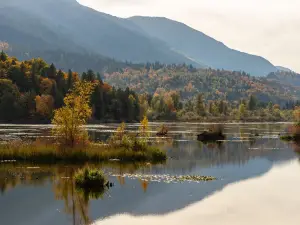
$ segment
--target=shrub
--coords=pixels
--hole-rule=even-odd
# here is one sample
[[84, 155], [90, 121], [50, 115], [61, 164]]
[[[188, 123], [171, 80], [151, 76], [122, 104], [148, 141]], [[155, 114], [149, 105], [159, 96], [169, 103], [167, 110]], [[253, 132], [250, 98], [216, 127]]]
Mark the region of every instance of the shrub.
[[108, 182], [108, 181], [104, 174], [101, 170], [86, 168], [85, 168], [81, 170], [77, 171], [74, 177], [76, 186], [81, 188], [88, 189], [97, 189], [101, 188], [103, 189], [107, 186]]

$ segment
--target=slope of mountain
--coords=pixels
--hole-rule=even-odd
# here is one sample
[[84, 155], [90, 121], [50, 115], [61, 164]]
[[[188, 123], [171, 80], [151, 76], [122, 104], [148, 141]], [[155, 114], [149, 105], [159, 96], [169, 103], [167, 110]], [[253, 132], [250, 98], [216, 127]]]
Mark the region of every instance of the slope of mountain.
[[268, 73], [277, 71], [277, 68], [264, 58], [237, 51], [229, 48], [222, 43], [217, 41], [202, 33], [184, 24], [164, 18], [146, 17], [133, 17], [128, 19], [140, 27], [151, 36], [159, 39], [169, 44], [169, 47], [195, 60], [214, 68], [227, 70], [244, 71], [253, 75], [267, 75]]
[[[46, 0], [35, 1], [31, 0], [13, 0], [10, 4], [10, 8], [7, 9], [8, 2], [5, 7], [2, 5], [3, 9], [9, 12], [12, 8], [16, 8], [35, 17], [59, 36], [68, 37], [69, 40], [84, 48], [89, 52], [100, 54], [120, 60], [127, 60], [136, 62], [157, 61], [168, 63], [192, 63], [192, 61], [168, 48], [166, 44], [162, 42], [148, 37], [140, 32], [137, 32], [138, 27], [131, 23], [126, 20], [118, 18], [102, 13], [81, 5], [74, 0], [58, 0], [54, 1]], [[28, 22], [27, 26], [31, 26], [31, 22], [22, 16], [18, 16], [18, 21]], [[39, 32], [39, 29], [33, 29], [31, 33]], [[133, 29], [134, 25], [137, 29]], [[127, 29], [129, 25], [131, 28]], [[9, 42], [10, 40], [5, 40]]]
[[291, 71], [287, 71], [281, 70], [279, 71], [270, 73], [267, 77], [269, 80], [273, 80], [279, 82], [283, 85], [290, 85], [294, 87], [299, 87], [300, 85], [300, 74]]
[[294, 72], [290, 69], [285, 67], [280, 66], [276, 66], [276, 67], [279, 71], [290, 72]]
[[187, 100], [195, 97], [199, 92], [203, 94], [204, 99], [209, 100], [219, 100], [223, 99], [231, 102], [249, 98], [251, 94], [255, 95], [260, 102], [271, 102], [283, 105], [288, 101], [291, 101], [299, 98], [300, 94], [300, 88], [295, 86], [288, 82], [284, 82], [280, 78], [275, 79], [270, 77], [254, 77], [246, 75], [245, 73], [222, 70], [206, 69], [197, 69], [184, 66], [177, 66], [175, 67], [169, 66], [156, 69], [149, 69], [145, 68], [141, 69], [136, 69], [128, 68], [121, 72], [107, 73], [104, 75], [105, 81], [116, 87], [124, 89], [128, 87], [140, 94], [145, 93], [159, 95], [165, 92], [176, 92], [180, 93], [181, 98]]
[[101, 55], [123, 61], [127, 60], [137, 63], [159, 61], [163, 63], [181, 63], [192, 64], [197, 67], [209, 67], [237, 71], [244, 71], [253, 75], [266, 75], [278, 69], [262, 57], [251, 55], [230, 49], [223, 44], [181, 23], [163, 18], [134, 17], [129, 19], [124, 19], [105, 14], [81, 5], [75, 0], [11, 0], [9, 1], [0, 1], [0, 41], [5, 41], [9, 43], [14, 51], [29, 52], [37, 50], [57, 50], [69, 52], [91, 53], [95, 55]]
[[62, 33], [55, 31], [48, 25], [42, 21], [36, 16], [30, 13], [25, 12], [15, 7], [8, 6], [6, 7], [0, 7], [0, 41], [4, 41], [8, 42], [13, 50], [18, 51], [23, 51], [25, 52], [37, 50], [48, 50], [63, 49], [69, 51], [83, 50], [65, 35]]

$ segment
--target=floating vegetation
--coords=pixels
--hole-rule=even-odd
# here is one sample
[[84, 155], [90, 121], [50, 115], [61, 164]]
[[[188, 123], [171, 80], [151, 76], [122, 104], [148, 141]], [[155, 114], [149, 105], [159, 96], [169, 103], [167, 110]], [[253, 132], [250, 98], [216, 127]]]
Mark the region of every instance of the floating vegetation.
[[161, 175], [161, 174], [154, 175], [148, 174], [127, 174], [119, 175], [113, 174], [110, 176], [117, 177], [125, 177], [131, 179], [138, 179], [146, 181], [155, 182], [174, 183], [190, 182], [194, 182], [198, 183], [201, 182], [212, 181], [216, 180], [216, 178], [211, 176], [190, 175], [183, 175], [177, 176], [165, 174]]

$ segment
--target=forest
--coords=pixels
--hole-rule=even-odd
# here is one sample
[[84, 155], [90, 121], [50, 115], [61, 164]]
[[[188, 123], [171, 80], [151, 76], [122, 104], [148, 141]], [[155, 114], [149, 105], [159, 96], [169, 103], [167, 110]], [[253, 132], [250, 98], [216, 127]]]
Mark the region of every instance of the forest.
[[238, 120], [253, 121], [288, 121], [292, 119], [292, 109], [300, 104], [296, 101], [299, 97], [300, 89], [289, 84], [283, 84], [274, 79], [253, 77], [243, 72], [234, 72], [222, 70], [204, 69], [197, 69], [190, 65], [165, 65], [158, 62], [132, 67], [127, 63], [116, 72], [96, 72], [90, 69], [80, 74], [71, 70], [64, 71], [53, 64], [47, 64], [42, 58], [34, 58], [29, 60], [21, 61], [14, 57], [10, 57], [2, 51], [0, 55], [0, 121], [5, 122], [28, 123], [49, 123], [53, 117], [54, 110], [63, 106], [63, 100], [76, 81], [81, 80], [97, 83], [91, 96], [92, 116], [91, 122], [136, 122], [141, 120], [145, 115], [151, 120], [215, 121], [220, 119], [234, 121]]
[[103, 120], [107, 121], [114, 120], [123, 121], [121, 120], [135, 121], [139, 120], [139, 99], [137, 94], [128, 88], [124, 90], [117, 89], [102, 81], [99, 73], [89, 70], [79, 75], [79, 74], [70, 70], [66, 72], [56, 68], [54, 64], [49, 65], [42, 59], [36, 58], [22, 62], [13, 57], [9, 57], [2, 51], [0, 57], [0, 120], [11, 122], [28, 122], [49, 123], [53, 115], [54, 110], [63, 106], [63, 99], [76, 81], [80, 79], [93, 82], [98, 81], [91, 97], [91, 102], [93, 110], [93, 120]]

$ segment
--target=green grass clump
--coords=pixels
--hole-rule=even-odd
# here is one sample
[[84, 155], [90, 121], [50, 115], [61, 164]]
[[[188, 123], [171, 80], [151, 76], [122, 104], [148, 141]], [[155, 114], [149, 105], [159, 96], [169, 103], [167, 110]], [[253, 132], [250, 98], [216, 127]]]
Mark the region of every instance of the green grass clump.
[[103, 189], [108, 185], [108, 181], [104, 174], [101, 170], [86, 168], [85, 168], [76, 172], [74, 176], [76, 186], [80, 188], [87, 189]]
[[289, 141], [287, 142], [291, 141], [294, 141], [295, 137], [294, 139], [294, 136], [290, 135], [283, 135], [285, 136], [281, 136], [280, 139], [283, 141]]

